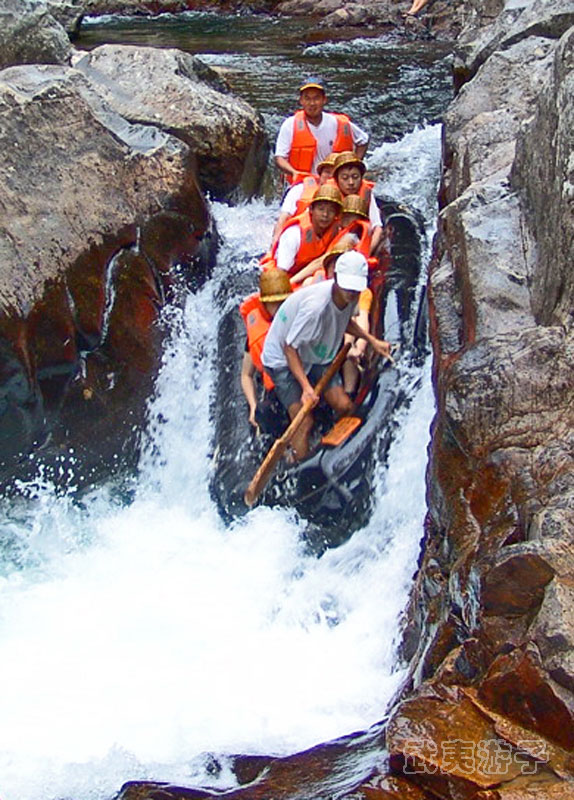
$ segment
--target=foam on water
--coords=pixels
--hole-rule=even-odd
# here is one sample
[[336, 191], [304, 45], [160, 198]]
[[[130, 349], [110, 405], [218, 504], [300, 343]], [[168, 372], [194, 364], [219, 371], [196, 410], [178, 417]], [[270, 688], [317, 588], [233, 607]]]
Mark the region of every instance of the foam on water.
[[442, 127], [439, 123], [421, 128], [417, 128], [397, 142], [384, 144], [376, 148], [368, 157], [368, 166], [378, 174], [375, 191], [379, 194], [399, 199], [407, 206], [420, 212], [427, 228], [433, 229], [437, 208], [437, 184], [439, 179], [441, 138]]
[[[3, 800], [107, 800], [126, 780], [145, 779], [188, 783], [207, 782], [208, 753], [287, 753], [366, 727], [380, 719], [403, 674], [396, 666], [395, 643], [399, 620], [415, 568], [425, 509], [426, 445], [433, 407], [428, 365], [410, 405], [402, 411], [400, 428], [386, 464], [378, 466], [375, 509], [370, 524], [341, 547], [316, 560], [304, 552], [301, 522], [289, 511], [259, 507], [226, 529], [209, 497], [215, 310], [231, 270], [256, 271], [256, 257], [267, 247], [274, 211], [259, 201], [232, 209], [219, 204], [214, 209], [223, 242], [216, 276], [180, 310], [170, 310], [172, 334], [150, 410], [138, 482], [131, 502], [121, 502], [109, 487], [98, 488], [78, 504], [39, 479], [22, 499], [0, 509], [12, 548], [0, 577], [0, 795]], [[434, 131], [416, 139], [415, 154], [426, 147], [437, 156]], [[224, 766], [220, 775], [209, 779], [213, 785], [232, 785], [233, 777]]]

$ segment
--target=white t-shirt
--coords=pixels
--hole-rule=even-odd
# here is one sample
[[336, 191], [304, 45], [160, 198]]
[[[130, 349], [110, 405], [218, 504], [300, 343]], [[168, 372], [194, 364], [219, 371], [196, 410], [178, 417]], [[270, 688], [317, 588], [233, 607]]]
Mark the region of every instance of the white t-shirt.
[[288, 272], [293, 266], [301, 244], [301, 227], [295, 223], [282, 232], [279, 239], [275, 256], [277, 267]]
[[292, 186], [287, 192], [280, 207], [280, 213], [288, 213], [290, 216], [294, 216], [296, 212], [298, 202], [303, 194], [304, 184], [301, 182]]
[[370, 223], [371, 231], [378, 226], [382, 227], [382, 221], [379, 208], [377, 204], [375, 199], [374, 192], [371, 192], [370, 202], [369, 209], [369, 219]]
[[[337, 117], [332, 113], [323, 111], [321, 121], [317, 127], [307, 121], [309, 130], [317, 141], [317, 146], [311, 170], [312, 173], [316, 173], [316, 166], [331, 153], [337, 134]], [[295, 117], [292, 115], [283, 121], [278, 134], [275, 151], [275, 155], [288, 159], [291, 149], [293, 139], [294, 121]], [[354, 145], [359, 146], [367, 144], [369, 140], [369, 135], [351, 121], [351, 133]]]
[[344, 333], [355, 310], [357, 303], [351, 303], [339, 310], [332, 299], [332, 289], [335, 282], [331, 279], [297, 290], [284, 301], [275, 316], [266, 337], [262, 357], [264, 366], [275, 369], [288, 367], [283, 345], [289, 345], [297, 350], [306, 373], [316, 364], [328, 364], [333, 360], [341, 344]]

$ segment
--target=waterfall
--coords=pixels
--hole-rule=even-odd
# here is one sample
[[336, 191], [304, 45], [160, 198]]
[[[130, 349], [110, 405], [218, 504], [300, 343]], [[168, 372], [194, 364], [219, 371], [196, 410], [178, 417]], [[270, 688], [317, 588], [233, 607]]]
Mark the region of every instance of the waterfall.
[[[144, 779], [229, 786], [234, 780], [227, 769], [209, 778], [210, 754], [256, 753], [287, 754], [371, 725], [380, 719], [403, 674], [395, 659], [398, 623], [415, 569], [425, 510], [426, 449], [434, 406], [428, 364], [410, 376], [411, 402], [400, 412], [396, 437], [386, 460], [377, 466], [375, 507], [369, 524], [341, 546], [316, 559], [304, 549], [303, 523], [287, 510], [257, 507], [227, 528], [209, 495], [216, 313], [231, 270], [251, 270], [267, 245], [276, 208], [257, 200], [235, 208], [215, 204], [214, 211], [223, 242], [215, 277], [180, 307], [165, 310], [170, 335], [142, 443], [141, 467], [129, 491], [111, 482], [81, 496], [60, 494], [42, 475], [21, 488], [21, 496], [1, 505], [0, 562], [0, 795], [3, 800], [108, 800], [126, 780]], [[425, 217], [430, 240], [439, 167], [440, 126], [422, 128], [373, 152], [372, 166], [383, 165], [385, 192], [416, 206]]]

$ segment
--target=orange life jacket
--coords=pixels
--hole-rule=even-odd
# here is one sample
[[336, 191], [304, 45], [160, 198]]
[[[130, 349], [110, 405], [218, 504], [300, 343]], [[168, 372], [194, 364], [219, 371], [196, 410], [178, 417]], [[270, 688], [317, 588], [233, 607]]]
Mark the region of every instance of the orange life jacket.
[[319, 180], [318, 176], [312, 175], [308, 175], [304, 177], [302, 182], [303, 186], [303, 191], [296, 205], [295, 216], [301, 215], [309, 206], [315, 192], [319, 186]]
[[[287, 273], [292, 277], [316, 258], [324, 254], [339, 231], [339, 222], [337, 218], [322, 236], [318, 238], [313, 229], [309, 208], [300, 215], [295, 216], [286, 222], [281, 235], [290, 227], [298, 225], [301, 231], [301, 243], [293, 264]], [[276, 259], [276, 254], [279, 243], [280, 236], [270, 252], [261, 259], [260, 264], [266, 270], [277, 266]]]
[[358, 193], [361, 197], [366, 203], [368, 209], [370, 206], [372, 191], [374, 187], [374, 182], [363, 179], [359, 188]]
[[333, 242], [333, 248], [343, 236], [347, 234], [353, 234], [358, 236], [359, 240], [355, 248], [359, 252], [363, 254], [368, 260], [371, 242], [371, 234], [369, 220], [357, 219], [341, 230]]
[[247, 297], [241, 304], [239, 310], [244, 321], [247, 333], [247, 342], [249, 353], [256, 368], [262, 375], [264, 386], [269, 391], [275, 387], [269, 375], [265, 372], [262, 361], [262, 353], [266, 336], [271, 324], [272, 320], [260, 299], [259, 294], [255, 293]]
[[[310, 173], [316, 153], [317, 141], [311, 132], [305, 117], [305, 112], [301, 109], [294, 113], [293, 137], [288, 160], [292, 167], [301, 173]], [[337, 133], [331, 152], [353, 151], [354, 147], [350, 119], [346, 114], [334, 113], [337, 120]], [[299, 182], [290, 175], [286, 177], [290, 183]]]

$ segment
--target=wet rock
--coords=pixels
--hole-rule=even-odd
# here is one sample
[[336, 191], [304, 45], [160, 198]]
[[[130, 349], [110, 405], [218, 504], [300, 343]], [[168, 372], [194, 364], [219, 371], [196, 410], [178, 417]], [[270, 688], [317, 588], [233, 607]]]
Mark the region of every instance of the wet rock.
[[546, 589], [542, 605], [530, 632], [539, 649], [542, 662], [552, 679], [570, 691], [574, 693], [574, 643], [573, 639], [574, 625], [573, 615], [574, 611], [574, 584], [555, 578]]
[[0, 0], [0, 69], [17, 64], [63, 64], [68, 62], [72, 51], [69, 39], [62, 25], [55, 20], [44, 0]]
[[[504, 786], [496, 790], [496, 797], [492, 800], [570, 800], [572, 793], [572, 789], [570, 785], [561, 781], [549, 779], [544, 781], [534, 781], [528, 786], [524, 780], [517, 782], [517, 786]], [[483, 800], [481, 796], [477, 794], [477, 800]], [[491, 798], [484, 797], [484, 800], [489, 800]]]
[[197, 163], [197, 173], [203, 189], [219, 200], [232, 194], [250, 196], [259, 186], [268, 160], [268, 144], [261, 117], [246, 103], [222, 91], [225, 87], [218, 75], [192, 56], [177, 50], [158, 49], [130, 46], [105, 45], [75, 59], [75, 68], [86, 76], [108, 105], [132, 124], [154, 125], [177, 137], [188, 145]]
[[383, 773], [378, 773], [366, 782], [362, 784], [349, 795], [344, 795], [340, 800], [423, 800], [427, 799], [432, 800], [432, 796], [416, 785], [400, 777]]
[[[405, 695], [410, 703], [404, 730], [426, 732], [429, 741], [440, 744], [440, 730], [429, 725], [429, 680], [436, 695], [454, 700], [443, 688], [464, 685], [467, 698], [492, 723], [496, 734], [537, 760], [535, 771], [512, 776], [501, 785], [482, 786], [476, 798], [527, 796], [529, 774], [541, 781], [540, 764], [544, 766], [539, 796], [563, 796], [563, 786], [555, 777], [572, 780], [574, 687], [571, 658], [574, 624], [569, 610], [574, 573], [572, 551], [574, 492], [572, 333], [573, 312], [571, 181], [572, 144], [572, 30], [572, 7], [559, 2], [508, 4], [495, 22], [462, 48], [466, 70], [456, 76], [462, 87], [445, 117], [444, 147], [445, 167], [440, 197], [442, 207], [429, 280], [430, 331], [435, 353], [434, 372], [438, 408], [433, 430], [429, 476], [429, 511], [420, 566], [407, 623], [406, 651], [412, 658]], [[469, 788], [437, 779], [434, 785], [425, 771], [416, 782], [444, 797], [464, 797]], [[398, 770], [406, 759], [399, 746], [394, 764]], [[436, 763], [421, 751], [419, 763]], [[485, 4], [473, 4], [479, 18]]]
[[[533, 762], [528, 754], [519, 752], [511, 742], [500, 735], [491, 719], [466, 694], [456, 687], [447, 688], [427, 685], [403, 702], [393, 711], [387, 727], [387, 747], [389, 751], [391, 769], [428, 791], [442, 798], [476, 798], [478, 791], [491, 789], [521, 776], [525, 767], [532, 768]], [[540, 766], [539, 771], [550, 775], [549, 771]]]
[[[16, 459], [52, 432], [54, 447], [64, 446], [73, 428], [78, 432], [92, 411], [94, 425], [81, 435], [87, 460], [101, 461], [96, 441], [109, 456], [122, 450], [126, 432], [132, 431], [138, 413], [143, 413], [144, 375], [150, 377], [156, 357], [151, 331], [169, 283], [161, 278], [177, 263], [191, 266], [201, 237], [208, 231], [207, 207], [193, 175], [193, 162], [186, 144], [154, 128], [131, 125], [108, 108], [82, 75], [69, 67], [52, 66], [13, 67], [0, 73], [0, 106], [3, 112], [0, 155], [0, 208], [2, 212], [0, 321], [5, 355], [3, 414], [0, 421], [1, 462], [9, 473]], [[160, 220], [171, 213], [178, 220], [179, 232], [173, 241], [174, 228], [160, 232]], [[168, 246], [163, 248], [161, 235], [170, 237]]]
[[538, 733], [569, 751], [574, 749], [574, 723], [573, 713], [558, 695], [541, 666], [538, 652], [535, 647], [529, 646], [500, 656], [493, 662], [478, 691], [478, 697], [493, 709], [528, 729]]
[[[327, 785], [329, 793], [343, 798], [369, 779], [375, 771], [384, 738], [380, 726], [375, 726], [368, 731], [354, 734], [283, 758], [269, 759], [267, 767], [252, 783], [225, 791], [196, 789], [150, 782], [131, 782], [124, 785], [116, 800], [193, 800], [206, 797], [220, 797], [229, 800], [269, 800], [272, 796], [276, 800], [323, 797]], [[408, 800], [419, 800], [420, 795], [414, 794]]]
[[450, 650], [434, 674], [433, 681], [441, 685], [449, 686], [453, 685], [460, 686], [468, 686], [476, 684], [485, 671], [489, 661], [489, 654], [483, 642], [477, 639], [467, 638], [460, 646]]
[[513, 545], [506, 548], [494, 558], [490, 564], [485, 565], [481, 589], [481, 603], [484, 613], [488, 616], [519, 616], [536, 609], [541, 605], [545, 588], [553, 577], [553, 571], [546, 561], [536, 552], [529, 552], [528, 545]]
[[523, 127], [518, 136], [516, 161], [513, 171], [513, 185], [518, 188], [526, 208], [526, 227], [530, 235], [526, 245], [536, 249], [537, 257], [532, 259], [532, 302], [535, 315], [540, 324], [555, 324], [571, 326], [573, 317], [574, 280], [570, 266], [574, 257], [574, 150], [572, 89], [574, 82], [574, 30], [570, 30], [561, 39], [555, 53], [552, 72], [547, 83], [539, 93], [532, 117]]

